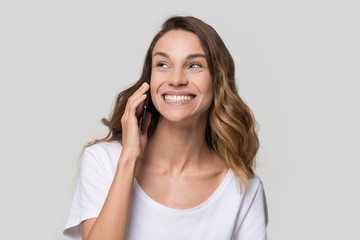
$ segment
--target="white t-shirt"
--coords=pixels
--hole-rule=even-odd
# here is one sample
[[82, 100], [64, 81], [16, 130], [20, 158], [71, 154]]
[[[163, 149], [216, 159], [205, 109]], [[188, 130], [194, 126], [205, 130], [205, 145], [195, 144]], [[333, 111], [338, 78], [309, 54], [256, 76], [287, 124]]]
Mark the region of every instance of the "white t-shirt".
[[[196, 207], [190, 209], [180, 210], [167, 207], [150, 198], [142, 189], [134, 177], [132, 205], [127, 240], [200, 240], [225, 240], [229, 239], [244, 240], [266, 240], [267, 211], [265, 197], [262, 182], [257, 176], [249, 180], [249, 189], [246, 193], [245, 187], [241, 193], [238, 179], [230, 168], [227, 174], [217, 189], [207, 200]], [[69, 215], [63, 234], [70, 239], [82, 239], [82, 221], [91, 218], [98, 217], [106, 198], [116, 170], [118, 161], [121, 151], [121, 144], [115, 141], [95, 144], [85, 149], [81, 159], [82, 163], [78, 183]]]

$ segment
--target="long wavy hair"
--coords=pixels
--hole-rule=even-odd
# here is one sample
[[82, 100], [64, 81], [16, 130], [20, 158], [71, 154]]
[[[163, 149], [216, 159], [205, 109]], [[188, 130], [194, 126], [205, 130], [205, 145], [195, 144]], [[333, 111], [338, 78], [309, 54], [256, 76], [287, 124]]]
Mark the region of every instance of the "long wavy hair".
[[[110, 115], [109, 119], [103, 118], [102, 123], [108, 127], [109, 131], [106, 137], [89, 142], [84, 148], [100, 142], [117, 141], [121, 142], [122, 136], [122, 131], [121, 118], [124, 112], [128, 98], [132, 95], [151, 74], [152, 62], [152, 55], [154, 47], [157, 42], [163, 35], [172, 30], [183, 30], [191, 32], [197, 35], [204, 50], [212, 79], [213, 91], [214, 98], [210, 108], [205, 133], [205, 139], [209, 147], [219, 154], [226, 162], [227, 164], [242, 181], [248, 190], [248, 179], [254, 176], [253, 169], [255, 165], [255, 156], [259, 147], [259, 143], [257, 135], [257, 124], [251, 111], [238, 94], [235, 82], [235, 67], [233, 59], [230, 53], [221, 38], [213, 28], [199, 19], [189, 16], [176, 16], [168, 19], [164, 22], [161, 29], [154, 37], [146, 54], [140, 79], [132, 86], [118, 94], [114, 108]], [[149, 110], [151, 113], [151, 122], [148, 131], [148, 139], [152, 136], [156, 128], [160, 114], [150, 101]]]

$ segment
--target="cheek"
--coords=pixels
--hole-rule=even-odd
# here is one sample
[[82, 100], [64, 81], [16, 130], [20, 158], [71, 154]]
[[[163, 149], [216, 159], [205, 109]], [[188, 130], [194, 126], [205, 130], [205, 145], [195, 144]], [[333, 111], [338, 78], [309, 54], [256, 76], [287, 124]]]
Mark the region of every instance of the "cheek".
[[162, 83], [163, 81], [163, 79], [161, 79], [161, 75], [154, 73], [152, 73], [150, 81], [150, 87], [151, 93], [154, 93], [154, 95]]
[[207, 100], [211, 102], [210, 103], [212, 102], [214, 96], [213, 91], [212, 82], [211, 77], [210, 77], [206, 79], [202, 85], [203, 93], [204, 91]]
[[211, 79], [210, 79], [207, 84], [206, 89], [207, 93], [211, 95], [213, 95], [213, 90], [212, 83]]
[[156, 94], [155, 89], [154, 91], [151, 87], [150, 89], [150, 93], [151, 95], [150, 96], [153, 103], [156, 104], [157, 98], [156, 100], [156, 96], [155, 98]]
[[207, 95], [208, 96], [207, 99], [206, 103], [207, 101], [207, 107], [210, 107], [211, 103], [213, 102], [214, 96], [212, 88], [209, 88], [209, 91]]
[[157, 94], [158, 82], [152, 78], [150, 82], [150, 88], [151, 100], [155, 108], [158, 109], [158, 104], [159, 100]]

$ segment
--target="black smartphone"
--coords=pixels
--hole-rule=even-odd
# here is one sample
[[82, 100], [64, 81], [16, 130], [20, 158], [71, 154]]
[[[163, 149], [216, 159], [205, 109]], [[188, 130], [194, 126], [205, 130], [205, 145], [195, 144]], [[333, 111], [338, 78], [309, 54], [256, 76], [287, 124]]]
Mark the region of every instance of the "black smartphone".
[[[146, 93], [147, 97], [144, 104], [143, 108], [143, 112], [140, 120], [140, 131], [142, 132], [143, 130], [146, 116], [146, 112], [148, 111], [150, 99], [151, 98], [150, 93], [150, 88]], [[150, 73], [146, 80], [146, 81], [150, 86], [150, 81], [151, 75]]]

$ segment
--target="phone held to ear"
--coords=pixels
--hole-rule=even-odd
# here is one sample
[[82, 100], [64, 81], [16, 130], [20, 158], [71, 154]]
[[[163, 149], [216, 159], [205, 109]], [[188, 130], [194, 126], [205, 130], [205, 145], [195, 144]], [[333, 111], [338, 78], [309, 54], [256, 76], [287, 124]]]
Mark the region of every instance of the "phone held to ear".
[[[150, 88], [146, 93], [147, 97], [144, 104], [143, 109], [142, 118], [141, 116], [140, 123], [140, 131], [143, 132], [144, 125], [146, 116], [146, 113], [148, 110], [150, 99]], [[150, 78], [151, 74], [147, 77], [146, 81], [150, 86]]]

